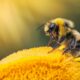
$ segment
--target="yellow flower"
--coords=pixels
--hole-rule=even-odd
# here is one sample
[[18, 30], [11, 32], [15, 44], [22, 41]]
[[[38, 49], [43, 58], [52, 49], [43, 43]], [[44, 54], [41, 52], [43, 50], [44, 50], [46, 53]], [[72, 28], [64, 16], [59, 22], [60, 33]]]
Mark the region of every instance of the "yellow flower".
[[16, 53], [14, 53], [8, 56], [0, 61], [0, 80], [80, 80], [80, 63], [73, 58], [72, 56], [68, 55], [62, 55], [62, 53], [63, 51], [59, 48], [55, 50], [50, 53], [47, 53], [51, 50], [53, 49], [50, 47], [37, 47], [39, 48], [24, 49], [26, 50], [19, 51]]

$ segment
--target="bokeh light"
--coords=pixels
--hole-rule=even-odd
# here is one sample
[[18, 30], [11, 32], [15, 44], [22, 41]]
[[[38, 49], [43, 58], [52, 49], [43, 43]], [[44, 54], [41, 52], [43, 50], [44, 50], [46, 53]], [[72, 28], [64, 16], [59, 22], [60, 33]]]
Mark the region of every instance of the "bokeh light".
[[42, 24], [49, 20], [50, 19], [52, 19], [58, 17], [62, 17], [70, 19], [74, 21], [76, 25], [76, 29], [79, 29], [80, 15], [80, 9], [79, 11], [80, 5], [80, 0], [33, 0], [35, 1], [29, 0], [1, 0], [0, 3], [0, 58], [1, 58], [13, 52], [27, 48], [39, 46], [47, 45], [48, 39], [43, 33], [43, 31], [37, 30], [37, 26], [38, 27]]

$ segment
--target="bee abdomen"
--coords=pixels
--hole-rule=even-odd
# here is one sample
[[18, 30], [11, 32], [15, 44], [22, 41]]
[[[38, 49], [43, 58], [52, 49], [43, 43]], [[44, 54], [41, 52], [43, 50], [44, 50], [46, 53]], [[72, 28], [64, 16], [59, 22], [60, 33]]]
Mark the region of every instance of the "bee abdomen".
[[77, 44], [75, 48], [76, 49], [74, 49], [70, 52], [73, 52], [71, 54], [75, 57], [80, 57], [80, 39], [78, 42], [77, 40]]

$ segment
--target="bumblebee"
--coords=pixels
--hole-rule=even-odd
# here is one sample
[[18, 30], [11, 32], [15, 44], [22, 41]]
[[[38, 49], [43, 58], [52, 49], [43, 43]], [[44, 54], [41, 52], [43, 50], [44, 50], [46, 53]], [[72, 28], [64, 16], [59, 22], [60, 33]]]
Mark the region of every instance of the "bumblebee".
[[44, 31], [46, 35], [50, 37], [50, 39], [48, 43], [48, 46], [50, 46], [54, 40], [55, 42], [55, 44], [53, 46], [53, 50], [52, 51], [61, 45], [63, 44], [61, 43], [65, 43], [66, 44], [66, 48], [65, 48], [63, 53], [65, 53], [70, 51], [74, 54], [71, 55], [78, 56], [80, 55], [79, 53], [80, 47], [80, 33], [76, 30], [75, 29], [74, 23], [70, 20], [62, 18], [57, 18], [52, 20], [51, 20], [47, 22], [44, 26]]

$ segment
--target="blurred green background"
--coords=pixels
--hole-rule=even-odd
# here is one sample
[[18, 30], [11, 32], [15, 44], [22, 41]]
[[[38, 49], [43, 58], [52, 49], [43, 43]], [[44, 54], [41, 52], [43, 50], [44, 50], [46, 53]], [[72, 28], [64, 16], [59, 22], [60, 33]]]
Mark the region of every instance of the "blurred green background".
[[57, 17], [61, 17], [73, 20], [75, 22], [76, 28], [76, 29], [80, 30], [79, 26], [80, 18], [80, 0], [0, 0], [0, 59], [1, 59], [6, 56], [13, 52], [17, 52], [16, 51], [28, 48], [40, 46], [44, 46], [47, 45], [48, 41], [49, 38], [45, 36], [45, 34], [41, 31], [36, 28], [40, 26], [40, 25], [44, 23], [50, 19], [56, 18]]

